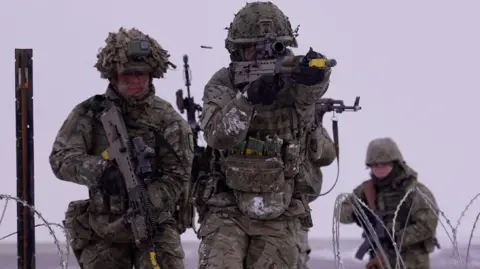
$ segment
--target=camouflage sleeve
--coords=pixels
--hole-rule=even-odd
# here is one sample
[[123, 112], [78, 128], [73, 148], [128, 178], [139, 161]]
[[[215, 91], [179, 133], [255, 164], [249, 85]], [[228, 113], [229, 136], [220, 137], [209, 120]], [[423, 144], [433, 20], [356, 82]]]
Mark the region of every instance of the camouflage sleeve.
[[309, 151], [310, 159], [315, 166], [320, 167], [327, 166], [331, 164], [337, 157], [336, 150], [334, 143], [330, 137], [327, 130], [322, 126], [318, 126], [315, 130], [311, 135]]
[[245, 139], [253, 113], [254, 107], [243, 95], [235, 91], [231, 82], [228, 69], [224, 68], [215, 73], [205, 87], [203, 100], [204, 102], [202, 115], [200, 120], [201, 127], [204, 132], [205, 139], [208, 145], [215, 149], [224, 150], [229, 148], [239, 143]]
[[361, 199], [363, 199], [363, 184], [361, 184], [354, 189], [352, 194], [349, 195], [349, 197], [342, 201], [341, 207], [341, 211], [339, 219], [340, 223], [345, 224], [350, 224], [355, 223], [354, 206], [355, 203], [354, 200], [355, 199], [354, 195]]
[[169, 208], [173, 208], [179, 199], [187, 184], [191, 178], [191, 173], [194, 153], [193, 150], [193, 137], [191, 129], [189, 125], [173, 107], [169, 104], [163, 115], [166, 125], [162, 133], [171, 148], [161, 147], [158, 153], [158, 158], [160, 162], [160, 168], [162, 175], [160, 179], [151, 183], [148, 187], [148, 190], [151, 201], [154, 206], [161, 209]]
[[396, 234], [397, 242], [402, 243], [397, 245], [402, 249], [407, 248], [412, 245], [430, 239], [435, 238], [436, 234], [436, 230], [438, 223], [438, 216], [439, 212], [435, 198], [431, 191], [423, 184], [419, 183], [418, 185], [418, 189], [421, 193], [417, 192], [411, 193], [415, 196], [412, 202], [412, 207], [410, 211], [410, 222], [411, 224], [400, 230]]
[[293, 96], [295, 97], [295, 101], [297, 106], [311, 106], [315, 104], [324, 95], [328, 88], [330, 83], [329, 78], [329, 73], [327, 78], [322, 82], [318, 84], [310, 86], [297, 83], [294, 88], [294, 92]]
[[55, 139], [52, 150], [49, 157], [49, 161], [53, 172], [58, 179], [67, 181], [90, 187], [96, 185], [103, 174], [108, 164], [103, 160], [101, 156], [93, 156], [88, 154], [92, 141], [92, 126], [91, 117], [87, 115], [87, 110], [84, 103], [76, 106], [62, 125]]

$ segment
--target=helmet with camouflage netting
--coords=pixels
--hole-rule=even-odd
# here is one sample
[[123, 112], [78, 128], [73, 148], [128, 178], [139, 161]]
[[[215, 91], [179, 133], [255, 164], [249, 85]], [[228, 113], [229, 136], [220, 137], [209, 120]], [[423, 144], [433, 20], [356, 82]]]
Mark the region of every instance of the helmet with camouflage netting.
[[296, 47], [298, 46], [296, 39], [297, 33], [292, 29], [291, 24], [287, 16], [274, 4], [270, 2], [254, 2], [250, 3], [247, 3], [235, 16], [228, 29], [228, 34], [225, 43], [226, 49], [230, 52], [234, 51], [237, 47], [273, 40], [282, 42], [285, 46]]
[[110, 33], [106, 39], [106, 46], [100, 49], [95, 66], [100, 73], [102, 78], [113, 79], [118, 73], [133, 72], [149, 73], [154, 78], [162, 78], [166, 72], [170, 62], [168, 61], [169, 55], [167, 51], [162, 48], [156, 40], [143, 33], [137, 29], [133, 28], [128, 30], [122, 27], [117, 33]]
[[368, 144], [365, 162], [367, 166], [371, 166], [377, 164], [382, 164], [396, 162], [401, 163], [405, 163], [403, 156], [397, 144], [393, 139], [389, 137], [379, 138], [373, 140]]

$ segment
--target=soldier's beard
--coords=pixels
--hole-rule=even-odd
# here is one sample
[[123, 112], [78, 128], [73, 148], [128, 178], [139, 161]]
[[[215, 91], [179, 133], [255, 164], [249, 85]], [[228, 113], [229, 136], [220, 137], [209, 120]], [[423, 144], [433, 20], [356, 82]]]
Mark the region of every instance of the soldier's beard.
[[123, 82], [118, 82], [116, 86], [119, 93], [120, 94], [126, 99], [133, 99], [140, 100], [144, 98], [149, 92], [149, 83], [148, 81], [136, 83], [131, 83], [125, 82], [121, 81]]

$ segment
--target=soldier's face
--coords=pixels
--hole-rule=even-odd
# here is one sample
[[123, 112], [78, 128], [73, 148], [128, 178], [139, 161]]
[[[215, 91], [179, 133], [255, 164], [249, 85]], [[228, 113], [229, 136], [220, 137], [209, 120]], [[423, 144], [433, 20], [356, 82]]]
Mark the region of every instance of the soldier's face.
[[393, 165], [390, 163], [386, 163], [388, 164], [376, 164], [371, 166], [371, 171], [373, 175], [379, 179], [382, 179], [388, 176], [392, 170], [393, 169]]
[[148, 94], [149, 88], [149, 74], [145, 73], [124, 73], [122, 74], [118, 74], [117, 79], [117, 87], [119, 92], [123, 97], [128, 98], [141, 98]]
[[245, 60], [250, 61], [254, 60], [256, 55], [256, 50], [255, 46], [250, 46], [245, 48], [244, 49], [243, 57], [244, 55]]

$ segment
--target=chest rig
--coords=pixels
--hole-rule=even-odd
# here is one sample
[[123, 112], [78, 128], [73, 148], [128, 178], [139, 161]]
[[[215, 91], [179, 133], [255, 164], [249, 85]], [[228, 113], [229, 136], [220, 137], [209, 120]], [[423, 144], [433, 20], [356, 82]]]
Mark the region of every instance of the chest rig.
[[[393, 221], [395, 217], [395, 213], [398, 207], [397, 215], [395, 221], [395, 231], [397, 232], [402, 230], [409, 225], [412, 224], [411, 217], [411, 210], [416, 192], [410, 192], [408, 197], [404, 198], [409, 190], [416, 187], [418, 183], [415, 177], [409, 176], [401, 182], [395, 183], [387, 189], [378, 191], [377, 196], [377, 208], [383, 215], [382, 219], [384, 223], [390, 230], [393, 226]], [[433, 251], [435, 247], [440, 248], [440, 246], [436, 237], [423, 241], [412, 247], [417, 248], [424, 248], [429, 254]], [[400, 206], [401, 200], [404, 200], [402, 204]]]
[[226, 186], [232, 190], [236, 200], [237, 205], [242, 213], [254, 219], [266, 220], [275, 219], [282, 215], [289, 206], [293, 197], [296, 177], [299, 173], [300, 165], [305, 159], [307, 143], [307, 134], [314, 122], [313, 113], [311, 118], [300, 118], [298, 110], [294, 104], [294, 99], [287, 87], [278, 92], [278, 98], [274, 104], [269, 106], [257, 106], [253, 117], [250, 121], [250, 126], [245, 140], [228, 150], [226, 157], [221, 159], [221, 168], [224, 173]]
[[377, 188], [377, 209], [382, 213], [383, 221], [387, 227], [392, 227], [395, 216], [395, 212], [398, 210], [395, 222], [395, 231], [398, 231], [402, 229], [410, 223], [410, 216], [413, 197], [414, 193], [410, 193], [400, 206], [401, 202], [410, 188], [414, 188], [417, 182], [415, 178], [408, 176], [407, 177], [398, 182], [393, 183], [392, 185], [384, 188]]

